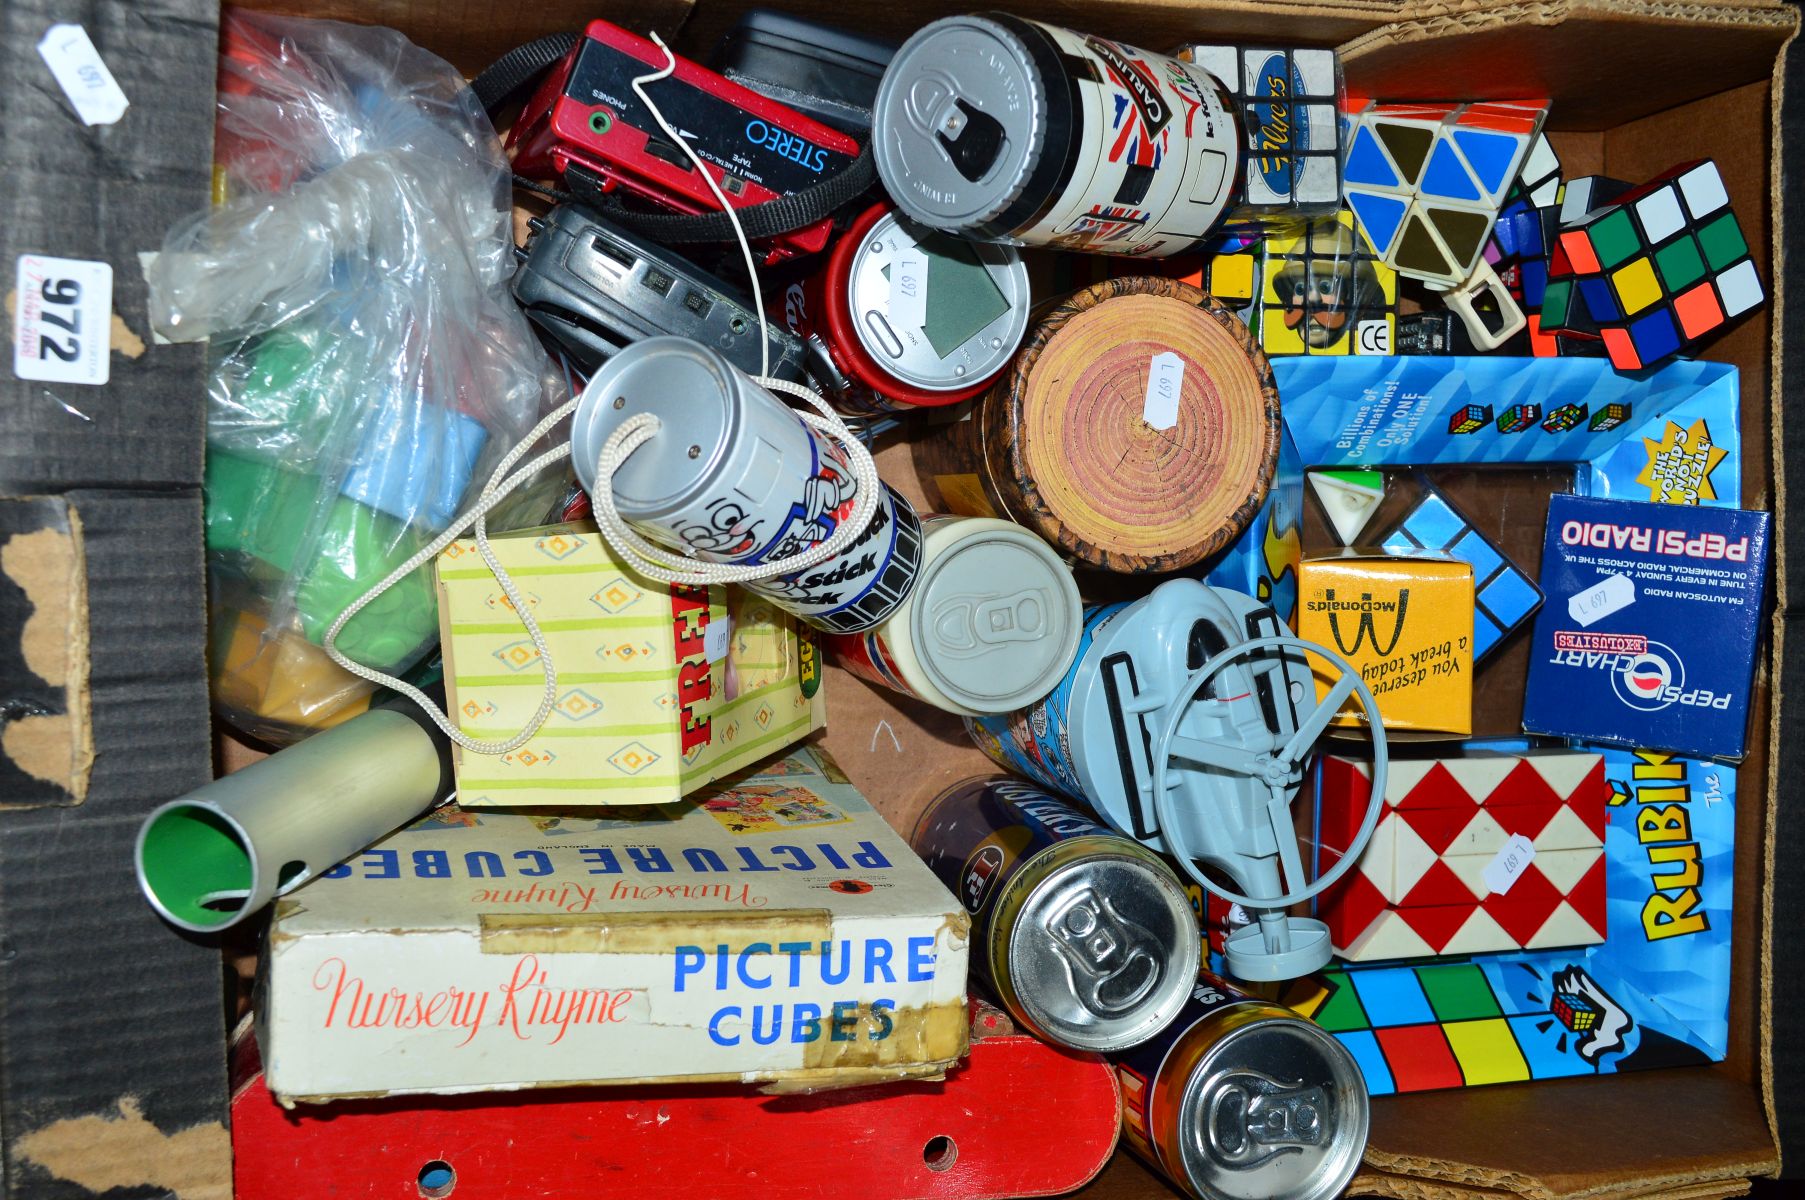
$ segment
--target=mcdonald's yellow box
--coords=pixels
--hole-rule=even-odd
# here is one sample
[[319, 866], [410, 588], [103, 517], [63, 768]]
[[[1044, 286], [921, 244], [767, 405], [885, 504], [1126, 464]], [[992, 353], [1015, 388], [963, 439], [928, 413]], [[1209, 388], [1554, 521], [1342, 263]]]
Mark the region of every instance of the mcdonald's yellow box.
[[[826, 724], [819, 648], [811, 631], [763, 598], [730, 586], [701, 588], [654, 583], [618, 563], [591, 523], [572, 523], [494, 536], [490, 543], [540, 625], [557, 673], [556, 701], [548, 721], [530, 741], [501, 756], [457, 748], [455, 762], [460, 804], [466, 807], [561, 808], [665, 803], [783, 750]], [[464, 733], [482, 740], [505, 741], [530, 720], [545, 694], [539, 653], [471, 540], [459, 540], [443, 551], [436, 563], [445, 682], [450, 710]]]
[[[1471, 733], [1475, 585], [1472, 565], [1445, 555], [1395, 555], [1374, 551], [1350, 551], [1338, 556], [1308, 558], [1300, 563], [1298, 635], [1335, 651], [1357, 670], [1373, 694], [1386, 730], [1467, 736]], [[1327, 694], [1340, 672], [1320, 656], [1312, 656], [1319, 699]], [[1351, 696], [1333, 721], [1339, 726], [1365, 726], [1366, 719], [1357, 698]]]

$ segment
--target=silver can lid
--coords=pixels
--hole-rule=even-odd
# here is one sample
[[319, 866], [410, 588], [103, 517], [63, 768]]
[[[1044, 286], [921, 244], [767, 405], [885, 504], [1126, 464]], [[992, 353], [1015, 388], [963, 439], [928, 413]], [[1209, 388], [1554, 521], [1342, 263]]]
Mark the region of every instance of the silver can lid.
[[1199, 926], [1181, 884], [1169, 868], [1138, 855], [1101, 853], [1056, 872], [1029, 896], [1015, 920], [1007, 949], [1010, 984], [1032, 1024], [1049, 1039], [1075, 1049], [1106, 1052], [1130, 1048], [1154, 1036], [1181, 1011], [1195, 983], [1201, 950]]
[[[852, 323], [861, 346], [877, 363], [903, 381], [928, 391], [954, 391], [970, 387], [1004, 370], [1026, 333], [1030, 302], [1028, 272], [1018, 251], [1011, 246], [970, 241], [888, 213], [866, 234], [853, 258], [848, 285]], [[905, 259], [916, 259], [925, 269], [924, 321], [918, 326], [900, 315], [892, 300], [893, 282]]]
[[909, 635], [920, 667], [938, 689], [956, 703], [981, 714], [1009, 713], [1043, 698], [1063, 678], [1077, 652], [1083, 617], [1082, 603], [1071, 571], [1044, 541], [1025, 530], [1001, 521], [970, 520], [971, 531], [928, 560], [911, 602]]
[[1356, 1172], [1367, 1141], [1370, 1118], [1367, 1089], [1353, 1056], [1333, 1036], [1301, 1017], [1274, 1017], [1235, 1029], [1210, 1049], [1195, 1069], [1181, 1101], [1177, 1127], [1184, 1170], [1199, 1194], [1223, 1200], [1327, 1200], [1338, 1195]]
[[956, 16], [929, 23], [903, 44], [884, 72], [874, 104], [872, 141], [876, 167], [887, 192], [906, 214], [935, 229], [975, 229], [1002, 214], [1023, 189], [1047, 138], [1048, 104], [1046, 85], [1021, 38], [1001, 22], [980, 16]]
[[682, 337], [654, 337], [632, 343], [604, 362], [590, 379], [573, 417], [571, 435], [573, 467], [585, 490], [594, 493], [597, 460], [609, 437], [630, 417], [645, 412], [657, 417], [663, 427], [627, 457], [613, 477], [614, 502], [624, 518], [653, 521], [680, 512], [705, 492], [722, 469], [742, 419], [741, 384], [730, 361], [714, 350]]

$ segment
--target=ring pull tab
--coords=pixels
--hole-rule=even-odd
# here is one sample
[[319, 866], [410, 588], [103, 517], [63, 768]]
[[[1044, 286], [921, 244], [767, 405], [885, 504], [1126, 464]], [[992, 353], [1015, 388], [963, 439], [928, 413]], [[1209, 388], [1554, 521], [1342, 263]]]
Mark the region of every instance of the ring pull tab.
[[1096, 888], [1086, 887], [1046, 916], [1045, 923], [1053, 944], [1067, 964], [1080, 1002], [1091, 1013], [1104, 1017], [1113, 1017], [1133, 1009], [1153, 991], [1162, 978], [1161, 947], [1150, 930], [1122, 916]]
[[980, 600], [964, 596], [950, 598], [936, 608], [931, 618], [931, 624], [945, 656], [955, 658], [976, 657], [1000, 645], [1035, 641], [1043, 636], [1049, 607], [1048, 598], [1043, 589], [1029, 588], [1009, 595]]
[[1281, 1154], [1302, 1152], [1303, 1148], [1321, 1145], [1326, 1137], [1323, 1114], [1329, 1111], [1327, 1093], [1321, 1087], [1288, 1084], [1255, 1071], [1243, 1070], [1226, 1074], [1219, 1079], [1206, 1107], [1205, 1135], [1217, 1161], [1232, 1168], [1244, 1170], [1254, 1168]]
[[[1447, 307], [1460, 317], [1475, 348], [1481, 351], [1495, 350], [1527, 327], [1527, 318], [1490, 262], [1483, 262], [1465, 281], [1443, 293]], [[1498, 327], [1494, 330], [1487, 325], [1486, 315], [1479, 312], [1475, 304], [1477, 297], [1488, 293], [1496, 302]]]

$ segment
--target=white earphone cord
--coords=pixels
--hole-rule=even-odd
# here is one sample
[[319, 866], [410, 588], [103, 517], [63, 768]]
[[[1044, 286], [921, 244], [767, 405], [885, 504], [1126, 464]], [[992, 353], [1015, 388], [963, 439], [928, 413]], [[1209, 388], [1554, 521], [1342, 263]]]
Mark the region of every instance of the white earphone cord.
[[[569, 442], [543, 453], [509, 476], [509, 468], [581, 404], [581, 395], [554, 409], [503, 457], [474, 504], [438, 536], [339, 614], [322, 641], [325, 651], [343, 670], [412, 699], [454, 743], [474, 753], [500, 756], [524, 744], [545, 724], [557, 701], [557, 676], [552, 654], [536, 619], [489, 543], [486, 514], [539, 471], [571, 455]], [[420, 688], [351, 659], [335, 646], [339, 633], [363, 608], [440, 553], [474, 523], [474, 544], [532, 641], [545, 684], [537, 712], [521, 730], [505, 740], [481, 740], [463, 733]], [[883, 486], [868, 449], [819, 395], [803, 385], [769, 376], [770, 335], [756, 263], [738, 215], [696, 151], [667, 120], [642, 86], [671, 76], [677, 59], [656, 31], [650, 37], [667, 56], [663, 69], [633, 79], [632, 87], [672, 143], [682, 147], [732, 223], [750, 278], [760, 334], [761, 370], [755, 381], [768, 389], [805, 399], [817, 412], [796, 412], [796, 418], [842, 447], [856, 485], [853, 511], [828, 539], [794, 557], [748, 565], [716, 563], [673, 553], [645, 539], [621, 517], [613, 496], [612, 477], [629, 456], [663, 427], [657, 416], [643, 412], [627, 419], [605, 442], [599, 454], [591, 498], [598, 529], [609, 546], [634, 570], [655, 582], [705, 585], [752, 582], [793, 574], [839, 555], [871, 524]]]

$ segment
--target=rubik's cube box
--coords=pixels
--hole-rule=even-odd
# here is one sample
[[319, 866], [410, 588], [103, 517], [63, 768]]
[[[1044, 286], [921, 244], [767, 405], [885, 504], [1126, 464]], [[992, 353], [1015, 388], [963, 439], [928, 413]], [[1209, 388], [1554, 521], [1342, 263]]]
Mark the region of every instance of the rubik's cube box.
[[1555, 496], [1550, 505], [1540, 580], [1549, 601], [1538, 616], [1524, 707], [1524, 728], [1531, 732], [1733, 760], [1744, 756], [1756, 649], [1763, 628], [1769, 516], [1765, 512]]
[[[619, 564], [592, 525], [577, 522], [491, 538], [491, 547], [521, 588], [559, 667], [557, 697], [544, 727], [521, 747], [499, 756], [458, 748], [455, 760], [461, 801], [470, 808], [631, 805], [666, 802], [778, 752], [825, 725], [819, 655], [810, 630], [754, 593], [730, 587], [696, 588], [655, 583]], [[445, 680], [450, 710], [467, 736], [502, 740], [525, 725], [542, 702], [543, 680], [539, 653], [470, 540], [448, 546], [436, 563]]]
[[821, 751], [802, 750], [685, 802], [593, 817], [440, 809], [281, 900], [268, 941], [258, 1018], [268, 1086], [284, 1102], [648, 1081], [774, 1081], [794, 1088], [938, 1075], [967, 1050], [967, 918], [962, 907]]

